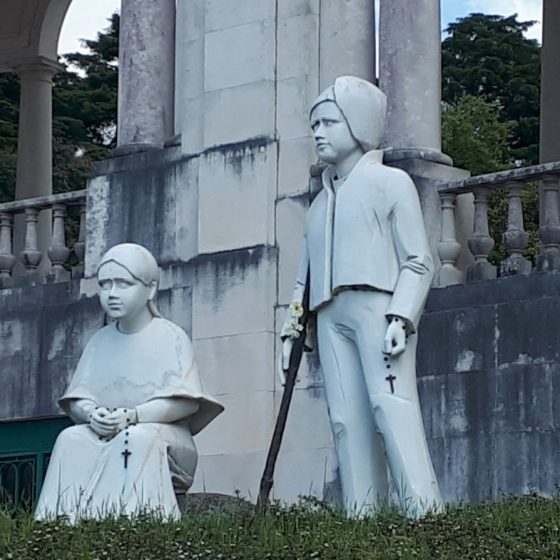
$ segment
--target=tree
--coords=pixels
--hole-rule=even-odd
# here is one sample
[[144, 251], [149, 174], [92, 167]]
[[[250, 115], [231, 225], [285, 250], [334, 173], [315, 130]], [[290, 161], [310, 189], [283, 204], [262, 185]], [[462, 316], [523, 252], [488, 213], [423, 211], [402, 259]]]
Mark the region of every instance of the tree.
[[[106, 157], [108, 150], [116, 145], [117, 86], [118, 80], [118, 41], [119, 17], [116, 13], [110, 20], [110, 26], [98, 34], [96, 40], [84, 41], [89, 53], [73, 53], [64, 55], [62, 59], [66, 69], [55, 77], [53, 94], [53, 192], [62, 192], [84, 188], [93, 163]], [[19, 80], [15, 74], [2, 74], [0, 78], [0, 203], [14, 198], [16, 172], [17, 136], [19, 112]]]
[[54, 93], [53, 106], [55, 121], [63, 139], [76, 139], [79, 143], [79, 148], [87, 151], [90, 156], [99, 159], [105, 157], [107, 150], [116, 147], [117, 92], [118, 84], [119, 14], [114, 14], [110, 20], [110, 26], [102, 32], [98, 33], [96, 40], [84, 40], [83, 44], [89, 49], [88, 53], [73, 53], [64, 55], [63, 59], [67, 65], [67, 71], [57, 76]]
[[506, 17], [474, 13], [449, 25], [446, 31], [450, 34], [442, 43], [443, 81], [443, 100], [453, 106], [465, 95], [480, 97], [496, 106], [502, 122], [514, 122], [510, 144], [512, 159], [525, 164], [533, 164], [538, 162], [540, 92], [540, 48], [537, 41], [526, 38], [524, 34], [535, 22], [531, 21], [519, 22], [516, 15]]
[[512, 166], [509, 141], [516, 123], [509, 121], [502, 122], [496, 104], [471, 95], [465, 95], [457, 100], [456, 104], [444, 106], [442, 117], [442, 136], [443, 150], [452, 157], [456, 166], [467, 169], [475, 175], [492, 172]]
[[16, 159], [17, 149], [19, 108], [17, 104], [19, 97], [19, 83], [13, 74], [0, 74], [0, 202], [4, 202], [12, 199], [15, 182]]
[[[519, 165], [530, 165], [538, 162], [540, 95], [540, 48], [537, 42], [526, 38], [524, 34], [535, 22], [519, 22], [516, 15], [506, 17], [473, 13], [448, 26], [449, 35], [442, 43], [444, 108], [442, 123], [443, 150], [454, 159], [456, 165], [477, 174], [493, 172]], [[503, 189], [497, 189], [488, 196], [490, 234], [497, 243], [489, 259], [497, 264], [506, 256], [501, 237], [507, 226], [507, 200]], [[525, 226], [531, 238], [526, 255], [533, 258], [539, 251], [538, 226], [538, 185], [528, 185], [523, 192]]]

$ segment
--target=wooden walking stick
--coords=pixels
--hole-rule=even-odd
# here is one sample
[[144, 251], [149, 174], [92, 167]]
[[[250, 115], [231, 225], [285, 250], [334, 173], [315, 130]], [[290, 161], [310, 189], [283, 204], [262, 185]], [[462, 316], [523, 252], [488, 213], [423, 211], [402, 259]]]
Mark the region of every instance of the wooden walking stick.
[[[299, 321], [303, 328], [299, 337], [295, 339], [290, 357], [288, 370], [285, 371], [285, 384], [279, 411], [260, 484], [259, 494], [257, 504], [257, 511], [265, 511], [274, 480], [274, 473], [276, 462], [281, 445], [294, 389], [303, 355], [308, 326], [309, 312], [309, 301], [310, 281], [309, 270], [302, 301], [303, 311]], [[326, 166], [320, 162], [311, 166], [310, 171], [310, 178], [309, 191], [311, 203], [322, 187], [321, 175]]]
[[257, 511], [263, 512], [268, 504], [269, 495], [273, 485], [275, 466], [282, 441], [294, 388], [297, 378], [298, 371], [302, 360], [304, 350], [309, 312], [309, 278], [308, 276], [303, 298], [303, 313], [300, 319], [300, 323], [303, 327], [299, 337], [295, 339], [290, 357], [288, 369], [285, 372], [285, 384], [279, 411], [260, 484], [259, 494], [257, 504]]

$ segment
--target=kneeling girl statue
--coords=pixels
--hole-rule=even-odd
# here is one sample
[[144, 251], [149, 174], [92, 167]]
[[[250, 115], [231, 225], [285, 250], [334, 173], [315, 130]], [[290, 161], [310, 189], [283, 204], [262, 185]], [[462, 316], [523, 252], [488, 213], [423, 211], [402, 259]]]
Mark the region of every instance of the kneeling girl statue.
[[298, 325], [306, 283], [309, 282], [310, 310], [316, 314], [319, 355], [340, 475], [345, 508], [351, 516], [369, 513], [388, 498], [388, 467], [403, 507], [410, 516], [420, 515], [429, 509], [441, 510], [442, 502], [426, 442], [417, 393], [415, 367], [418, 324], [432, 280], [434, 270], [417, 191], [411, 179], [404, 171], [383, 165], [383, 153], [379, 148], [384, 133], [386, 97], [376, 86], [359, 78], [347, 76], [339, 78], [317, 98], [311, 110], [310, 121], [317, 155], [327, 166], [322, 175], [322, 189], [309, 207], [301, 262], [287, 318], [282, 333], [283, 344], [282, 367], [287, 370], [294, 341], [302, 327]]
[[122, 244], [112, 248], [103, 257], [98, 269], [101, 305], [112, 322], [96, 333], [88, 343], [66, 392], [59, 401], [60, 406], [76, 424], [60, 433], [55, 445], [36, 511], [36, 518], [43, 519], [65, 516], [72, 522], [85, 518], [98, 518], [110, 515], [135, 515], [141, 513], [156, 513], [166, 518], [177, 518], [180, 514], [175, 494], [184, 493], [192, 484], [198, 457], [193, 437], [222, 411], [223, 407], [202, 390], [190, 339], [180, 327], [161, 317], [155, 304], [159, 273], [157, 262], [146, 248], [133, 244]]

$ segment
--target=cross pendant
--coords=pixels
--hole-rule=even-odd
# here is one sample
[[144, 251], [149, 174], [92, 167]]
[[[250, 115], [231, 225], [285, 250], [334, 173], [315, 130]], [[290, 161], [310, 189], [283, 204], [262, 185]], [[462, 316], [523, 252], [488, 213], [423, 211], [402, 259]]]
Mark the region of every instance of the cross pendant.
[[397, 378], [393, 375], [391, 374], [384, 378], [389, 382], [392, 395], [393, 393], [394, 395], [394, 382], [396, 379]]
[[124, 468], [127, 469], [128, 467], [128, 457], [133, 454], [127, 449], [120, 454], [124, 456]]

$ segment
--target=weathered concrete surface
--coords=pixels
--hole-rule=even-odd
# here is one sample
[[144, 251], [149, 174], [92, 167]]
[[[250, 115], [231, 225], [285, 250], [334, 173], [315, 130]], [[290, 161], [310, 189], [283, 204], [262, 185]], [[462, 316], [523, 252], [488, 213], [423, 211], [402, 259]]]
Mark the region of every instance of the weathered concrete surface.
[[103, 253], [112, 245], [126, 241], [133, 241], [144, 245], [156, 256], [161, 265], [184, 262], [195, 256], [197, 249], [198, 159], [182, 157], [176, 149], [156, 150], [108, 160], [98, 165], [88, 186], [88, 197], [86, 221], [86, 234], [85, 277], [93, 277], [96, 273], [96, 266]]
[[449, 501], [476, 501], [499, 497], [503, 493], [521, 494], [535, 490], [549, 495], [555, 492], [560, 481], [560, 452], [558, 426], [560, 418], [560, 350], [555, 320], [560, 310], [560, 275], [554, 273], [536, 274], [525, 277], [521, 276], [433, 290], [421, 326], [418, 364], [420, 398], [433, 461], [444, 497]]
[[79, 300], [79, 280], [67, 283], [32, 287], [7, 289], [0, 291], [0, 372], [3, 389], [0, 393], [0, 420], [47, 416], [59, 413], [54, 403], [64, 390], [68, 377], [74, 369], [81, 352], [90, 335], [103, 325], [103, 315], [96, 302], [90, 299]]
[[[104, 325], [105, 318], [96, 297], [86, 297], [80, 294], [80, 282], [75, 280], [67, 283], [53, 284], [0, 290], [0, 375], [3, 389], [0, 393], [0, 421], [57, 415], [61, 413], [56, 404], [57, 400], [63, 393], [89, 338]], [[158, 293], [158, 306], [163, 315], [171, 319], [190, 333], [192, 326], [191, 311], [192, 275], [188, 265], [165, 271], [166, 283], [174, 285]]]

